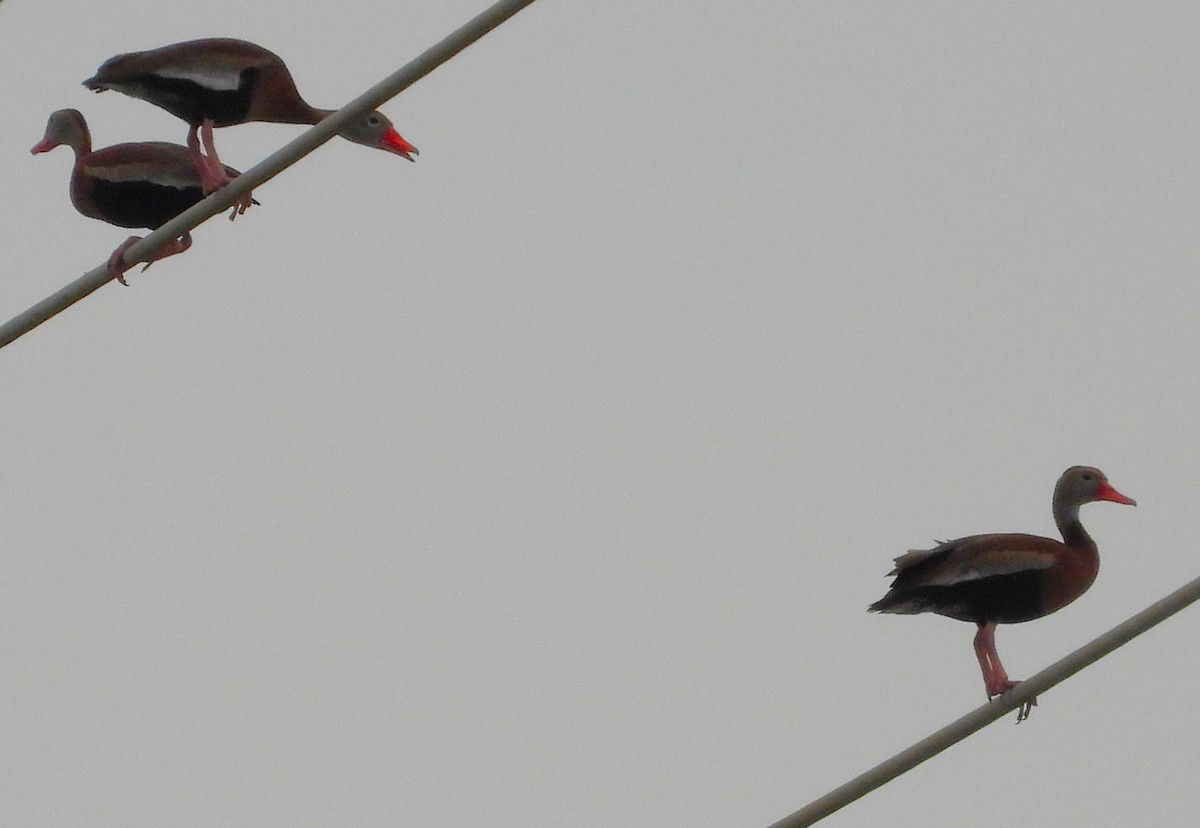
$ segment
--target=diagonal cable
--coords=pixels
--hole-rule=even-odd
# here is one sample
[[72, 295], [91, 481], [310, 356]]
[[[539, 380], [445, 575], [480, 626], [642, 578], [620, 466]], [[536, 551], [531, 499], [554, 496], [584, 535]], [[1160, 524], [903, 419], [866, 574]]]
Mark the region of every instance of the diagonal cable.
[[1134, 638], [1200, 599], [1200, 577], [1192, 581], [1019, 684], [1016, 688], [972, 711], [875, 767], [810, 803], [798, 811], [773, 824], [770, 828], [803, 828], [810, 826], [962, 740], [1117, 649]]
[[[209, 218], [230, 208], [240, 198], [289, 167], [337, 134], [342, 126], [364, 113], [377, 108], [531, 4], [535, 0], [500, 0], [392, 74], [234, 180], [231, 184], [219, 190], [149, 234], [125, 253], [126, 262], [143, 260], [167, 243], [190, 231]], [[101, 287], [112, 279], [105, 264], [95, 268], [0, 326], [0, 347], [5, 346]]]

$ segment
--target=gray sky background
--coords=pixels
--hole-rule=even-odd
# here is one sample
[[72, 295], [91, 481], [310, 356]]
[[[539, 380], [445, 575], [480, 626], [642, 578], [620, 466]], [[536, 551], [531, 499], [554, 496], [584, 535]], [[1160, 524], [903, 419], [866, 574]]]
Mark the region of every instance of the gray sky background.
[[[968, 625], [936, 617], [874, 617], [864, 609], [884, 592], [892, 557], [940, 538], [993, 530], [1051, 533], [1050, 488], [1067, 465], [1094, 463], [1141, 506], [1084, 508], [1104, 561], [1095, 587], [1049, 619], [999, 630], [998, 648], [1014, 678], [1033, 673], [1196, 575], [1198, 214], [1196, 4], [1101, 4], [540, 2], [383, 108], [422, 153], [416, 164], [337, 140], [256, 192], [263, 206], [199, 228], [192, 251], [104, 289], [0, 353], [7, 497], [0, 498], [2, 824], [17, 826], [409, 825], [765, 826], [976, 706], [984, 697]], [[51, 110], [76, 106], [88, 116], [96, 143], [184, 139], [186, 126], [155, 107], [79, 85], [107, 56], [201, 36], [244, 36], [284, 55], [309, 102], [330, 108], [350, 99], [484, 8], [483, 0], [345, 4], [10, 1], [0, 11], [0, 57], [8, 82], [0, 134], [0, 169], [8, 212], [0, 308], [7, 319], [102, 261], [127, 232], [77, 215], [68, 201], [69, 151], [29, 156]], [[1028, 724], [999, 723], [828, 820], [828, 825], [1193, 825], [1200, 807], [1194, 715], [1196, 610], [1189, 611], [1046, 695]], [[218, 131], [223, 160], [244, 170], [299, 133], [298, 126], [252, 125]]]

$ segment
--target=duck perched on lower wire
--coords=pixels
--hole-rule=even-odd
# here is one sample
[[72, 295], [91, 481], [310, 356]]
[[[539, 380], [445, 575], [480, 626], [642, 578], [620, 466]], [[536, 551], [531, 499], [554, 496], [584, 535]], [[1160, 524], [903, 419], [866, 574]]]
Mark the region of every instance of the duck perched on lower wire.
[[[1136, 502], [1114, 489], [1099, 469], [1079, 465], [1066, 470], [1056, 483], [1052, 503], [1053, 516], [1064, 541], [1031, 535], [1011, 533], [978, 535], [945, 542], [930, 550], [914, 550], [895, 559], [894, 581], [888, 593], [868, 608], [873, 612], [908, 614], [930, 612], [973, 623], [979, 627], [973, 643], [989, 700], [1015, 687], [1018, 682], [1009, 679], [997, 653], [994, 638], [996, 624], [1020, 623], [1050, 614], [1073, 602], [1091, 586], [1099, 570], [1098, 548], [1079, 520], [1079, 506], [1100, 500], [1135, 506]], [[1018, 721], [1027, 718], [1036, 700], [1030, 699], [1019, 712]]]
[[[69, 146], [76, 154], [70, 184], [71, 202], [80, 213], [121, 227], [156, 229], [206, 197], [189, 149], [181, 145], [161, 142], [123, 143], [93, 151], [89, 129], [83, 115], [73, 108], [55, 111], [49, 118], [44, 136], [30, 151], [35, 154], [47, 152], [61, 145]], [[131, 236], [110, 255], [107, 269], [121, 284], [127, 284], [123, 273], [138, 262], [124, 263], [124, 252], [143, 237]], [[147, 259], [147, 264], [187, 250], [192, 242], [190, 233], [185, 233]], [[254, 201], [247, 195], [235, 205], [231, 219], [245, 211]], [[230, 167], [224, 167], [229, 178], [237, 177], [240, 172]]]

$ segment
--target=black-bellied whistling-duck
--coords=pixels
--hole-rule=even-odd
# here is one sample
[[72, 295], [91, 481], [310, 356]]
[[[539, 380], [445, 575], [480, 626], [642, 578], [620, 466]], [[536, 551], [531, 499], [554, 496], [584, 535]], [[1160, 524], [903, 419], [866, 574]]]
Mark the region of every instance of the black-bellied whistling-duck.
[[[176, 144], [157, 142], [127, 143], [92, 151], [90, 134], [84, 117], [77, 110], [65, 109], [51, 113], [43, 139], [30, 150], [35, 154], [47, 152], [61, 145], [68, 145], [76, 154], [70, 184], [70, 200], [80, 213], [121, 227], [156, 229], [205, 197], [188, 148]], [[123, 257], [127, 249], [142, 237], [132, 236], [113, 252], [108, 261], [109, 272], [123, 284], [127, 284], [122, 274], [135, 263], [124, 264]], [[184, 251], [191, 246], [191, 233], [186, 233], [158, 251], [146, 264]], [[231, 218], [244, 211], [250, 202], [248, 198], [234, 207]], [[224, 171], [232, 178], [240, 173], [228, 166]]]
[[[109, 89], [151, 102], [189, 123], [188, 147], [203, 178], [206, 194], [228, 183], [213, 144], [212, 129], [254, 121], [301, 124], [316, 124], [334, 111], [312, 107], [301, 98], [289, 70], [279, 56], [255, 44], [232, 38], [209, 38], [178, 43], [146, 51], [118, 55], [102, 63], [95, 76], [82, 82], [96, 93]], [[338, 134], [351, 141], [395, 153], [412, 161], [419, 151], [397, 133], [390, 120], [375, 110], [353, 122]], [[200, 150], [201, 139], [208, 158]]]
[[[1079, 521], [1079, 506], [1099, 500], [1136, 506], [1136, 502], [1115, 490], [1100, 469], [1077, 466], [1067, 469], [1056, 483], [1052, 504], [1054, 518], [1064, 542], [1033, 535], [1011, 533], [978, 535], [945, 542], [930, 550], [914, 550], [895, 559], [894, 581], [888, 593], [868, 608], [874, 612], [909, 614], [930, 612], [979, 625], [973, 646], [982, 671], [988, 699], [1001, 694], [1018, 684], [1008, 678], [996, 650], [994, 639], [996, 624], [1025, 622], [1055, 612], [1081, 596], [1092, 584], [1100, 567], [1097, 546]], [[1036, 700], [1029, 700], [1018, 713], [1018, 722], [1027, 717]]]

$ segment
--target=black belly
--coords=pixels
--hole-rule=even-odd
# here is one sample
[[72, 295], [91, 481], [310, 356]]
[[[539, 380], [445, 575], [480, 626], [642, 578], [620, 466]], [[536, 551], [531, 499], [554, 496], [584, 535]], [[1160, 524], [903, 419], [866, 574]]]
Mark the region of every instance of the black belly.
[[155, 229], [203, 199], [203, 193], [199, 186], [183, 188], [170, 187], [143, 181], [129, 182], [109, 182], [95, 179], [92, 190], [92, 199], [103, 221], [122, 227]]
[[1019, 623], [1045, 615], [1042, 602], [1043, 570], [1032, 570], [966, 581], [946, 586], [904, 585], [901, 577], [886, 596], [871, 608], [884, 611], [891, 606], [910, 603], [916, 611], [932, 612], [960, 620], [975, 622]]
[[137, 75], [124, 79], [112, 87], [127, 94], [157, 105], [192, 125], [197, 125], [210, 118], [218, 128], [244, 122], [249, 110], [252, 92], [259, 71], [256, 67], [242, 70], [237, 90], [213, 90], [191, 80], [158, 76], [154, 74]]

